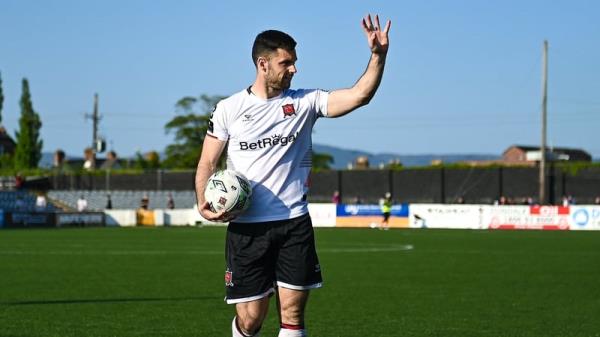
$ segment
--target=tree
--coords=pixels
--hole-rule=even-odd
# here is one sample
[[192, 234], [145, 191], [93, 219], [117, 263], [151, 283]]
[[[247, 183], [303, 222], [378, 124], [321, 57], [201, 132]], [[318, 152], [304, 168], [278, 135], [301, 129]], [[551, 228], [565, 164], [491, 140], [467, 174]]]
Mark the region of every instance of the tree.
[[166, 133], [173, 133], [175, 137], [175, 144], [168, 145], [165, 152], [166, 156], [163, 162], [163, 166], [169, 168], [195, 168], [197, 164], [201, 151], [202, 146], [208, 127], [208, 123], [210, 119], [210, 115], [219, 101], [225, 97], [221, 96], [209, 96], [204, 94], [198, 97], [191, 97], [189, 96], [181, 98], [175, 105], [177, 115], [165, 125], [165, 129]]
[[19, 120], [19, 131], [16, 132], [16, 146], [14, 160], [15, 168], [19, 169], [36, 168], [41, 158], [41, 152], [43, 143], [40, 139], [40, 131], [42, 124], [38, 114], [34, 111], [31, 98], [28, 81], [25, 77], [22, 81], [22, 94], [20, 102], [21, 112], [21, 116]]
[[330, 164], [334, 163], [334, 158], [330, 154], [313, 152], [312, 157], [312, 159], [313, 169], [318, 171], [319, 170], [325, 170], [330, 169]]

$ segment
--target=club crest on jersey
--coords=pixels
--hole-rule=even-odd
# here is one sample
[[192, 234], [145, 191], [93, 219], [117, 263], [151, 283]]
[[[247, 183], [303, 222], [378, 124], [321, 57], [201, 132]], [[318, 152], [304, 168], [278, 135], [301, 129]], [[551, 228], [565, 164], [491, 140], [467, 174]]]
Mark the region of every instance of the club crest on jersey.
[[282, 106], [284, 118], [289, 116], [296, 115], [295, 109], [293, 104], [286, 104]]
[[231, 272], [228, 268], [225, 273], [224, 279], [225, 281], [225, 286], [232, 287], [233, 287], [232, 274], [232, 270]]

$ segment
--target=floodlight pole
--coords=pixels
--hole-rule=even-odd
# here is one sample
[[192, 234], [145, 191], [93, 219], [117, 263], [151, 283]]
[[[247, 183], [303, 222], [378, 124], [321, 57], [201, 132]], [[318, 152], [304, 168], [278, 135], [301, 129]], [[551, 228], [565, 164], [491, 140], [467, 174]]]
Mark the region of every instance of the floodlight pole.
[[540, 153], [539, 180], [539, 200], [540, 204], [544, 204], [547, 202], [546, 193], [546, 145], [547, 121], [547, 75], [548, 69], [547, 65], [548, 61], [548, 41], [545, 39], [543, 46], [542, 92], [542, 129]]
[[99, 94], [95, 93], [94, 97], [94, 101], [93, 118], [92, 116], [93, 122], [93, 136], [92, 147], [94, 150], [94, 154], [96, 151], [97, 133], [99, 117], [98, 116], [98, 95]]
[[95, 155], [97, 151], [96, 145], [97, 143], [98, 137], [97, 135], [99, 122], [101, 118], [99, 115], [98, 110], [98, 95], [96, 92], [94, 95], [94, 102], [93, 113], [91, 114], [85, 114], [85, 118], [87, 119], [91, 119], [93, 123], [93, 133], [91, 147], [93, 151], [94, 157], [95, 160]]

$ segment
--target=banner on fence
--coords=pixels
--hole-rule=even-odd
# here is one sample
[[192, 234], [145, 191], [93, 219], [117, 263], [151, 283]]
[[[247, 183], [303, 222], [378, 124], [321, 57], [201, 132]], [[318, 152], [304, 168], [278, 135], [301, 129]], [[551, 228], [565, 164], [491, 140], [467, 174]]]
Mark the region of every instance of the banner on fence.
[[530, 229], [553, 230], [568, 230], [570, 226], [570, 207], [556, 206], [504, 206], [489, 206], [485, 207], [483, 228], [498, 229]]
[[570, 230], [600, 230], [600, 206], [571, 206], [570, 219]]
[[105, 226], [105, 214], [102, 212], [88, 212], [84, 213], [56, 213], [56, 227], [77, 226]]
[[409, 221], [411, 228], [446, 228], [469, 229], [482, 229], [481, 222], [483, 211], [483, 205], [457, 205], [435, 204], [410, 204]]
[[[380, 206], [371, 204], [365, 205], [342, 204], [338, 204], [336, 208], [336, 227], [377, 227], [383, 222], [383, 214]], [[408, 227], [408, 220], [409, 208], [408, 204], [398, 204], [391, 207], [391, 215], [388, 221], [388, 226], [390, 227], [403, 228]]]

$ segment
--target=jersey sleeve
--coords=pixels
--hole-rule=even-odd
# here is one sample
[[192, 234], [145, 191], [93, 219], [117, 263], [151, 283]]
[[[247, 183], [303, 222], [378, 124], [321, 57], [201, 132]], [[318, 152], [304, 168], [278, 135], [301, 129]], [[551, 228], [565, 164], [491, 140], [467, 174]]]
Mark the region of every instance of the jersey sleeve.
[[319, 117], [327, 117], [328, 113], [327, 106], [328, 102], [329, 92], [321, 89], [316, 89], [314, 92], [314, 107], [318, 118]]
[[208, 123], [207, 134], [216, 138], [222, 141], [228, 141], [229, 137], [228, 129], [226, 121], [226, 115], [223, 102], [219, 102], [215, 107], [215, 108], [211, 115]]

